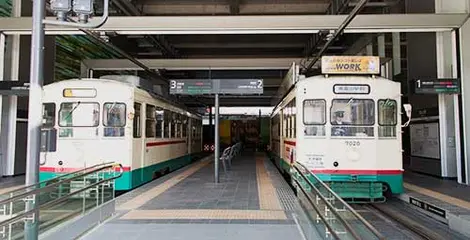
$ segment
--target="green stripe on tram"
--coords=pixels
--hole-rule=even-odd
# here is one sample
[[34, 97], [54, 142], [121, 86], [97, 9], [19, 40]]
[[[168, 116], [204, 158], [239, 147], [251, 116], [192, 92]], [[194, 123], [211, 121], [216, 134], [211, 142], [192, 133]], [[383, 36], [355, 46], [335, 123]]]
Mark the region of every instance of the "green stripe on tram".
[[[163, 170], [171, 172], [174, 171], [191, 163], [192, 159], [192, 155], [187, 155], [172, 159], [156, 164], [142, 168], [136, 169], [128, 172], [124, 172], [120, 178], [116, 179], [115, 186], [115, 190], [129, 190], [137, 187], [147, 182], [151, 181], [154, 177], [154, 173], [156, 173]], [[40, 181], [45, 181], [53, 178], [57, 176], [57, 173], [47, 172], [40, 172]]]

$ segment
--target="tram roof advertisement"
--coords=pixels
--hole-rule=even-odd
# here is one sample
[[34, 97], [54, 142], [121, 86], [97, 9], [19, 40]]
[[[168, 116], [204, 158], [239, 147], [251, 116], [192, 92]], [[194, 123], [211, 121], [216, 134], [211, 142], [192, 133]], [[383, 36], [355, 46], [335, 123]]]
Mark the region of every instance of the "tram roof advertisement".
[[376, 56], [323, 56], [321, 64], [322, 74], [380, 74], [380, 58]]

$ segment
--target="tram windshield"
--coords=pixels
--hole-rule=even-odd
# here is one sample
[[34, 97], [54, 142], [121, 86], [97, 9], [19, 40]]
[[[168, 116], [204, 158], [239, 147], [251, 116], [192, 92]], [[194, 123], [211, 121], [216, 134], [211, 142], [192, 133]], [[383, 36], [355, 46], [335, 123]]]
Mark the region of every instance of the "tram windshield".
[[66, 103], [61, 103], [59, 113], [59, 126], [64, 127], [97, 127], [99, 124], [99, 104], [90, 102], [64, 102]]
[[331, 131], [331, 136], [363, 137], [373, 137], [374, 135], [375, 114], [374, 101], [370, 99], [356, 99], [353, 98], [349, 99], [333, 99], [330, 112], [330, 121], [332, 126]]
[[374, 125], [375, 121], [374, 101], [369, 99], [335, 99], [332, 101], [331, 112], [331, 125], [344, 125], [363, 126]]

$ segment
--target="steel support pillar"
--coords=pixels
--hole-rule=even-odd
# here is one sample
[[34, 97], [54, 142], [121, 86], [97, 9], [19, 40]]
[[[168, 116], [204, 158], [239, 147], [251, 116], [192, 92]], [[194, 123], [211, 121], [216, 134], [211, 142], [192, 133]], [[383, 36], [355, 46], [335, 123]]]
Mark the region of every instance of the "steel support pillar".
[[215, 122], [214, 127], [215, 131], [214, 138], [215, 145], [214, 156], [214, 171], [215, 183], [219, 183], [219, 135], [219, 94], [215, 94]]
[[460, 149], [463, 151], [462, 158], [460, 165], [461, 170], [460, 174], [462, 179], [462, 183], [470, 185], [470, 160], [469, 162], [470, 154], [470, 109], [470, 87], [470, 20], [467, 20], [459, 30], [459, 42], [460, 48], [458, 53], [460, 57], [460, 75], [462, 87], [462, 104], [461, 108], [459, 108], [462, 112], [462, 131], [463, 131], [461, 135], [463, 139], [462, 143], [463, 147]]
[[[45, 2], [37, 0], [33, 2], [33, 26], [31, 40], [31, 54], [30, 77], [29, 103], [28, 110], [28, 128], [27, 151], [26, 174], [25, 185], [32, 185], [39, 182], [39, 168], [40, 146], [40, 134], [42, 122], [42, 89], [44, 76], [43, 72], [44, 54], [44, 25], [43, 23], [45, 7]], [[38, 233], [39, 209], [36, 208], [37, 196], [33, 196], [33, 198], [26, 202], [26, 211], [35, 210], [32, 218], [25, 221], [25, 239], [29, 240], [38, 239]]]
[[[6, 37], [5, 35], [0, 33], [0, 81], [4, 81], [5, 79], [4, 80], [5, 54], [5, 49]], [[3, 149], [0, 148], [0, 177], [3, 177], [4, 173], [4, 169], [6, 164], [7, 163], [3, 161], [5, 160], [3, 157]], [[1, 97], [0, 100], [0, 108], [2, 105], [3, 100]], [[2, 122], [1, 114], [0, 117], [0, 127]], [[1, 128], [0, 131], [1, 133]], [[0, 140], [1, 142], [1, 138]]]
[[395, 76], [401, 73], [402, 68], [401, 63], [401, 46], [400, 33], [398, 32], [394, 33], [392, 33], [392, 37], [393, 53], [393, 75]]
[[[462, 159], [462, 148], [460, 118], [459, 95], [448, 95], [440, 94], [438, 97], [440, 142], [441, 162], [441, 173], [442, 177], [451, 178], [457, 177], [458, 183], [470, 183], [468, 160], [467, 158]], [[440, 32], [436, 33], [436, 46], [437, 74], [438, 78], [458, 78], [458, 55], [457, 51], [458, 47], [457, 33], [454, 31], [448, 32]], [[452, 2], [441, 0], [435, 0], [435, 9], [436, 13], [447, 13], [466, 12], [468, 5], [466, 0], [457, 0]], [[464, 96], [466, 91], [462, 88]], [[462, 86], [467, 85], [463, 83]]]

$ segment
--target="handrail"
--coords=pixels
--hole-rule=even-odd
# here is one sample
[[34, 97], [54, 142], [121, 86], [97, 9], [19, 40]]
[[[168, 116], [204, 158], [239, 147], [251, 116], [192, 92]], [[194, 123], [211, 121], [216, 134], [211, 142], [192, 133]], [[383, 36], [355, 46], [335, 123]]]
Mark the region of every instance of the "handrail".
[[[64, 196], [39, 206], [39, 207], [33, 209], [25, 212], [7, 220], [0, 222], [0, 227], [13, 223], [22, 218], [43, 208], [51, 206], [64, 201], [68, 199], [68, 197], [69, 197], [87, 190], [95, 186], [102, 184], [102, 183], [111, 181], [120, 177], [121, 177], [124, 171], [122, 165], [120, 164], [113, 164], [113, 165], [105, 167], [102, 168], [104, 169], [112, 167], [114, 168], [117, 165], [119, 165], [120, 171], [119, 170], [119, 175], [99, 181], [90, 185], [85, 188], [75, 191]], [[93, 173], [92, 171], [88, 174]], [[41, 188], [41, 190], [43, 189], [45, 188]]]
[[[309, 185], [318, 193], [318, 195], [322, 200], [328, 207], [333, 214], [337, 217], [346, 228], [353, 236], [355, 239], [359, 240], [361, 239], [352, 226], [344, 220], [338, 212], [337, 212], [335, 207], [328, 201], [325, 198], [321, 193], [320, 190], [315, 187], [303, 173], [301, 173], [297, 166], [294, 166], [298, 171], [304, 180], [306, 180]], [[329, 190], [329, 188], [326, 189]], [[328, 191], [331, 192], [333, 191]]]
[[[337, 239], [339, 239], [339, 237], [335, 231], [332, 228], [329, 224], [326, 224], [327, 221], [325, 217], [321, 214], [318, 213], [320, 213], [320, 209], [318, 209], [318, 208], [314, 202], [314, 201], [305, 190], [301, 187], [300, 188], [301, 192], [302, 191], [309, 201], [311, 205], [315, 210], [318, 214], [317, 214], [325, 224], [325, 225], [333, 236]], [[294, 179], [294, 181], [295, 181], [299, 184], [298, 180]]]
[[[333, 191], [321, 180], [314, 174], [311, 174], [315, 179], [337, 199], [358, 219], [359, 219], [362, 224], [375, 235], [380, 239], [385, 239], [380, 232], [379, 232], [359, 214], [348, 204], [338, 195]], [[307, 178], [301, 173], [302, 177], [306, 179], [308, 184], [312, 187], [318, 190], [311, 181]], [[294, 163], [300, 166], [305, 169], [304, 170], [308, 171], [308, 168], [307, 168], [302, 164], [298, 162]], [[297, 166], [293, 166], [298, 170], [299, 170]], [[321, 195], [320, 193], [320, 197], [324, 197]]]
[[64, 183], [67, 183], [87, 175], [107, 169], [112, 167], [113, 168], [119, 165], [121, 174], [122, 174], [123, 170], [123, 168], [121, 164], [114, 164], [112, 165], [105, 166], [94, 170], [66, 179], [60, 181], [46, 186], [42, 188], [38, 188], [28, 192], [20, 194], [17, 195], [3, 200], [0, 200], [0, 205], [1, 205], [15, 201], [31, 195], [43, 192], [48, 192], [52, 191], [54, 187]]
[[62, 178], [67, 176], [71, 175], [84, 171], [95, 168], [99, 166], [105, 165], [113, 163], [114, 162], [106, 162], [108, 163], [103, 163], [97, 164], [87, 168], [85, 168], [72, 172], [62, 175], [60, 175], [51, 179], [46, 180], [33, 184], [26, 186], [1, 194], [0, 195], [6, 195], [26, 189], [37, 186], [38, 185], [52, 181], [56, 179]]

